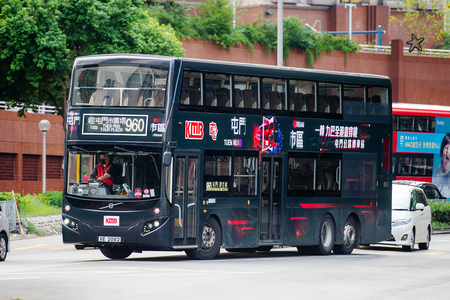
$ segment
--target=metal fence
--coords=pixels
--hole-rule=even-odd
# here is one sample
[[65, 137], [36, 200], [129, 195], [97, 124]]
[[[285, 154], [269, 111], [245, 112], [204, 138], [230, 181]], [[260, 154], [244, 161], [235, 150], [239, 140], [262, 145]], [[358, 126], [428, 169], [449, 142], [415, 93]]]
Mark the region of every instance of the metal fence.
[[[28, 108], [26, 110], [27, 113], [31, 113], [48, 114], [57, 114], [55, 106], [45, 105], [38, 105], [35, 110]], [[0, 110], [13, 111], [18, 111], [22, 108], [22, 104], [15, 107], [8, 107], [7, 102], [3, 101], [0, 101]]]
[[[446, 57], [446, 58], [450, 57], [450, 50], [433, 49], [423, 48], [422, 51], [415, 51], [409, 52], [410, 47], [403, 47], [403, 55], [413, 56], [430, 57]], [[391, 54], [391, 46], [365, 45], [359, 44], [359, 53], [372, 53], [387, 54]]]

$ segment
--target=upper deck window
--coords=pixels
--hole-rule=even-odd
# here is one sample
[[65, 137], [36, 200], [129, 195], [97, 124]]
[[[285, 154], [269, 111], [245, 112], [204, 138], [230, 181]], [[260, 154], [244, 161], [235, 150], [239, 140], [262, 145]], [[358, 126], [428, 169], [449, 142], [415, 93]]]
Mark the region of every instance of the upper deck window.
[[166, 95], [167, 75], [168, 71], [160, 69], [135, 66], [124, 66], [113, 65], [109, 66], [99, 66], [76, 69], [74, 75], [74, 86], [72, 98], [72, 106], [119, 106], [140, 107], [144, 106], [149, 107], [164, 107]]

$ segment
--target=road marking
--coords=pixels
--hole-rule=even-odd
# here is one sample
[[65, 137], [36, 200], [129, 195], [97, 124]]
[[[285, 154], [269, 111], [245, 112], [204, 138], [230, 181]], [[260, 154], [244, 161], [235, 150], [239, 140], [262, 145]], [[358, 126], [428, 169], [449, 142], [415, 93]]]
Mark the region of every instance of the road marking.
[[43, 246], [47, 246], [50, 244], [39, 244], [37, 245], [36, 245], [24, 247], [12, 249], [13, 250], [15, 251], [20, 250], [26, 250], [34, 248], [45, 247]]
[[434, 255], [447, 253], [445, 252], [429, 252], [424, 255]]

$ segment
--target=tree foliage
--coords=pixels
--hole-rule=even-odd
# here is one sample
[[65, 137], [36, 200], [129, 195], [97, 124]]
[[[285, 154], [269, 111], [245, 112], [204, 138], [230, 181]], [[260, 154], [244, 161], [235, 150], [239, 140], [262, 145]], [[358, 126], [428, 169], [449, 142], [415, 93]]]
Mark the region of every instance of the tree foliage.
[[398, 9], [399, 12], [403, 12], [402, 17], [391, 16], [391, 21], [399, 23], [400, 27], [408, 34], [414, 33], [417, 36], [430, 36], [437, 42], [443, 40], [446, 31], [445, 24], [445, 19], [446, 15], [449, 11], [450, 5], [448, 1], [434, 0], [397, 0], [403, 7]]
[[[277, 25], [267, 20], [263, 21], [261, 18], [252, 24], [244, 24], [233, 28], [233, 17], [232, 8], [227, 0], [205, 0], [199, 3], [198, 14], [193, 12], [187, 7], [177, 3], [171, 3], [163, 2], [149, 6], [150, 13], [162, 23], [171, 25], [176, 31], [177, 36], [184, 39], [190, 38], [211, 40], [228, 49], [233, 45], [246, 44], [252, 52], [254, 45], [265, 45], [267, 54], [277, 48]], [[358, 48], [357, 43], [345, 37], [313, 32], [305, 27], [300, 19], [295, 17], [285, 17], [283, 21], [283, 55], [286, 60], [289, 56], [289, 48], [296, 48], [306, 53], [308, 66], [312, 67], [315, 60], [325, 51], [331, 51], [338, 50], [346, 53], [355, 52]], [[237, 14], [243, 10], [238, 6]]]
[[24, 102], [23, 108], [18, 114], [23, 115], [25, 109], [44, 103], [56, 106], [61, 114], [66, 98], [66, 87], [69, 83], [70, 71], [74, 60], [77, 56], [106, 53], [122, 53], [126, 52], [177, 56], [181, 56], [185, 53], [171, 26], [161, 25], [142, 8], [142, 1], [134, 0], [0, 0], [1, 9], [0, 14], [0, 96], [3, 101], [7, 101], [11, 107]]

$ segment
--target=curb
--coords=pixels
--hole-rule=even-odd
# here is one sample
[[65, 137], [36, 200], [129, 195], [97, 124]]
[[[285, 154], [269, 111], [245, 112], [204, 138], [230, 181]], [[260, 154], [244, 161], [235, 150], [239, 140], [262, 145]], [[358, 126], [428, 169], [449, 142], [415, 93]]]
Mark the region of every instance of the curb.
[[450, 228], [445, 228], [441, 229], [433, 229], [432, 231], [432, 235], [439, 234], [449, 234], [450, 232]]

